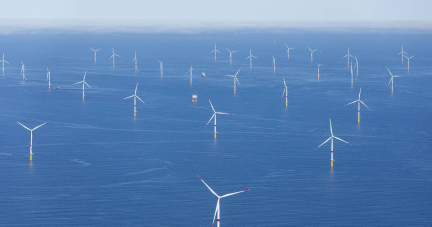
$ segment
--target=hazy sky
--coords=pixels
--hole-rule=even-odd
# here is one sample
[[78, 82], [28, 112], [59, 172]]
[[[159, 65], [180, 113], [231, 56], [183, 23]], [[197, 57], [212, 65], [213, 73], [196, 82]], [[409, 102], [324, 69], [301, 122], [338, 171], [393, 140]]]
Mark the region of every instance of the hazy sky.
[[195, 21], [218, 22], [230, 21], [237, 22], [272, 22], [295, 21], [311, 22], [360, 20], [365, 21], [432, 21], [432, 0], [299, 0], [295, 1], [283, 0], [192, 0], [153, 0], [149, 1], [127, 0], [12, 0], [6, 1], [2, 0], [0, 5], [1, 9], [0, 18], [19, 19], [114, 19], [160, 20], [166, 22]]

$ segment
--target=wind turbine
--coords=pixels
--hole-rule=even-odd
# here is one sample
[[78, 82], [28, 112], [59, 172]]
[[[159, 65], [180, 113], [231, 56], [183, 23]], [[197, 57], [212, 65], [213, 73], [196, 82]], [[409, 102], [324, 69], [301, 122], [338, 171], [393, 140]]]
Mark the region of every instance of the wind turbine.
[[229, 54], [230, 65], [232, 65], [232, 53], [238, 52], [236, 50], [234, 51], [230, 51], [227, 47], [226, 49], [228, 50]]
[[273, 70], [274, 68], [273, 72], [275, 73], [275, 58], [272, 54], [273, 62], [272, 60]]
[[286, 54], [287, 52], [288, 61], [290, 58], [290, 51], [291, 49], [295, 49], [296, 48], [292, 48], [288, 47], [285, 43], [287, 49]]
[[346, 54], [343, 58], [347, 57], [347, 65], [349, 68], [350, 60], [349, 62], [350, 57], [353, 58], [352, 54], [351, 56], [349, 52], [349, 48], [348, 46], [348, 51], [347, 56]]
[[316, 49], [312, 50], [312, 49], [308, 47], [309, 51], [310, 49], [311, 55], [311, 64], [313, 61], [313, 52], [317, 51], [319, 49]]
[[47, 67], [47, 76], [46, 81], [48, 82], [49, 90], [51, 85], [50, 80], [50, 71]]
[[244, 60], [250, 59], [250, 68], [252, 68], [252, 58], [258, 58], [256, 57], [253, 55], [252, 56], [251, 50], [250, 48], [250, 55]]
[[23, 127], [31, 132], [30, 148], [30, 161], [32, 161], [32, 154], [33, 156], [32, 148], [33, 132], [33, 131], [46, 124], [50, 122], [48, 121], [32, 129], [29, 128], [24, 125], [16, 120], [14, 121]]
[[350, 71], [351, 75], [351, 87], [353, 87], [353, 75], [352, 62], [351, 63]]
[[187, 73], [190, 73], [190, 83], [192, 86], [192, 80], [193, 70], [194, 70], [192, 66], [192, 65], [191, 63], [191, 67]]
[[285, 79], [283, 77], [284, 86], [284, 90], [282, 96], [282, 98], [285, 94], [286, 108], [288, 105], [288, 98], [287, 100], [288, 94], [288, 87], [287, 87]]
[[23, 81], [25, 81], [25, 66], [23, 62], [22, 61], [22, 65], [21, 72], [23, 76]]
[[387, 67], [389, 74], [390, 72], [391, 78], [388, 84], [389, 86], [391, 82], [391, 92], [393, 95], [393, 85], [394, 77], [402, 77], [398, 75], [393, 75]]
[[218, 51], [216, 47], [216, 42], [215, 45], [215, 49], [209, 53], [213, 53], [214, 51], [215, 57], [215, 61], [216, 63], [217, 56], [217, 52], [220, 53], [220, 51]]
[[100, 48], [96, 50], [90, 47], [93, 52], [94, 50], [94, 63], [96, 64], [97, 51], [101, 50], [101, 48]]
[[318, 70], [318, 80], [319, 82], [320, 74], [320, 66], [325, 65], [323, 64], [318, 64], [317, 62]]
[[3, 56], [2, 60], [0, 60], [1, 63], [2, 61], [2, 73], [4, 76], [4, 63], [6, 63], [10, 65], [4, 58], [4, 53], [3, 51]]
[[161, 77], [163, 77], [163, 62], [159, 60], [156, 60], [160, 63], [160, 67]]
[[345, 105], [346, 106], [357, 102], [358, 104], [358, 123], [360, 123], [360, 104], [362, 104], [370, 110], [370, 109], [363, 101], [362, 102], [360, 98], [361, 94], [361, 88], [363, 87], [360, 87], [359, 98], [356, 100]]
[[237, 84], [238, 82], [239, 86], [241, 86], [238, 80], [237, 77], [238, 74], [241, 69], [242, 68], [240, 68], [235, 75], [226, 75], [226, 76], [235, 78], [234, 79], [234, 94], [236, 94], [236, 82]]
[[355, 63], [356, 71], [357, 71], [356, 74], [358, 77], [359, 71], [359, 66], [358, 61], [356, 57], [356, 54], [355, 57], [356, 65]]
[[[212, 227], [213, 227], [215, 219], [217, 222], [217, 227], [220, 227], [220, 199], [237, 194], [245, 192], [251, 190], [249, 189], [248, 189], [232, 193], [227, 194], [220, 196], [213, 191], [205, 182], [202, 178], [197, 175], [198, 177], [211, 192], [214, 195], [218, 198], [215, 211], [214, 218], [212, 223]], [[217, 219], [216, 219], [216, 215], [217, 215]]]
[[135, 57], [132, 61], [132, 62], [135, 61], [135, 72], [139, 71], [138, 70], [137, 66], [137, 62], [136, 51], [135, 52]]
[[403, 49], [403, 44], [402, 46], [402, 51], [397, 54], [397, 55], [401, 55], [401, 61], [403, 64], [404, 55], [409, 53], [406, 53]]
[[78, 84], [82, 83], [83, 85], [83, 89], [82, 87], [83, 91], [82, 89], [83, 93], [83, 101], [85, 97], [85, 85], [89, 87], [91, 90], [91, 88], [85, 81], [86, 75], [86, 71], [85, 73], [82, 81], [75, 83], [73, 84]]
[[214, 139], [216, 139], [216, 133], [217, 135], [216, 126], [216, 120], [217, 114], [228, 115], [233, 115], [229, 113], [217, 112], [216, 112], [209, 98], [208, 97], [209, 101], [209, 102], [213, 111], [214, 111], [214, 113], [206, 125], [207, 128], [207, 126], [214, 117]]
[[136, 107], [136, 99], [139, 99], [145, 106], [146, 104], [146, 103], [140, 99], [137, 95], [138, 81], [137, 82], [136, 87], [134, 95], [132, 95], [122, 99], [123, 100], [130, 98], [132, 98], [133, 96], [134, 100], [134, 117], [136, 117], [136, 112], [137, 114]]
[[112, 48], [112, 51], [113, 53], [109, 59], [111, 59], [112, 57], [113, 61], [113, 68], [115, 65], [115, 56], [122, 57], [120, 56], [116, 54], [115, 55], [114, 48]]
[[414, 55], [415, 56], [408, 57], [404, 56], [408, 61], [408, 67], [407, 69], [408, 73], [410, 68], [409, 67], [409, 63], [410, 61], [409, 60], [414, 57], [416, 56]]
[[331, 120], [331, 116], [329, 115], [330, 124], [330, 128], [331, 136], [319, 146], [314, 150], [316, 150], [317, 149], [326, 143], [330, 140], [331, 140], [331, 168], [333, 168], [333, 160], [334, 162], [333, 155], [333, 139], [337, 139], [338, 140], [346, 143], [350, 145], [352, 145], [352, 144], [333, 135], [332, 128]]

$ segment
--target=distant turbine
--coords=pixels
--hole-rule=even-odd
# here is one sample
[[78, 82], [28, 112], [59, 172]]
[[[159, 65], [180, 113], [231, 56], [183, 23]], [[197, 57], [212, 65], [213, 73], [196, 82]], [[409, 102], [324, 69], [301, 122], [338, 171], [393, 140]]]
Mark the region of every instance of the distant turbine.
[[216, 63], [217, 56], [217, 52], [220, 53], [220, 51], [218, 51], [216, 47], [216, 42], [215, 45], [215, 49], [209, 53], [213, 53], [214, 51], [215, 56], [214, 60], [215, 60]]
[[136, 51], [135, 52], [135, 57], [132, 61], [132, 62], [135, 61], [135, 72], [139, 71], [138, 70], [137, 66], [137, 62]]
[[285, 43], [287, 49], [286, 54], [287, 52], [288, 61], [290, 58], [290, 51], [291, 49], [295, 49], [296, 48], [292, 48], [288, 47]]
[[228, 51], [230, 55], [229, 54], [230, 65], [232, 65], [232, 53], [238, 52], [236, 51], [231, 51], [227, 48], [226, 48]]
[[1, 63], [2, 61], [2, 73], [4, 76], [4, 63], [6, 63], [10, 65], [5, 59], [4, 57], [4, 53], [3, 51], [3, 56], [2, 60], [0, 60]]
[[390, 72], [391, 78], [388, 84], [389, 86], [391, 82], [391, 92], [393, 95], [393, 89], [394, 77], [402, 77], [398, 75], [393, 75], [387, 67], [389, 74]]
[[229, 113], [217, 112], [216, 112], [209, 98], [208, 97], [209, 101], [209, 102], [213, 111], [214, 111], [214, 113], [206, 125], [207, 128], [207, 126], [214, 117], [214, 139], [216, 139], [216, 133], [217, 135], [216, 126], [216, 118], [217, 114], [229, 115], [233, 115]]
[[407, 70], [409, 73], [410, 66], [409, 68], [409, 63], [411, 58], [415, 57], [415, 55], [410, 57], [403, 56], [408, 60], [408, 65], [406, 66], [408, 66]]
[[350, 71], [351, 75], [351, 87], [353, 87], [353, 75], [352, 62], [351, 63]]
[[274, 74], [275, 72], [275, 58], [272, 54], [273, 62], [272, 60], [273, 69]]
[[356, 54], [355, 57], [356, 65], [355, 63], [356, 71], [357, 71], [356, 74], [358, 77], [359, 71], [359, 66], [358, 61], [356, 57]]
[[403, 44], [402, 46], [402, 51], [397, 54], [397, 55], [401, 55], [401, 61], [403, 64], [404, 55], [409, 53], [406, 53], [403, 49]]
[[145, 102], [140, 99], [137, 95], [138, 81], [137, 82], [136, 87], [134, 95], [132, 95], [122, 99], [123, 100], [130, 98], [132, 98], [133, 96], [134, 100], [134, 117], [136, 117], [136, 112], [137, 114], [136, 107], [136, 99], [138, 99], [145, 105], [146, 105]]
[[[251, 190], [249, 189], [248, 189], [232, 193], [226, 194], [222, 196], [220, 196], [213, 191], [204, 181], [201, 177], [197, 176], [212, 193], [213, 194], [218, 198], [216, 207], [213, 221], [212, 226], [213, 227], [215, 219], [217, 222], [217, 227], [220, 227], [220, 199], [233, 195], [245, 192]], [[216, 215], [217, 215], [217, 219], [216, 219]]]
[[288, 98], [287, 100], [288, 94], [288, 87], [287, 87], [285, 79], [283, 77], [284, 86], [284, 90], [282, 96], [282, 98], [285, 94], [286, 108], [288, 105]]
[[315, 150], [317, 149], [326, 143], [330, 140], [331, 140], [331, 168], [333, 168], [333, 160], [334, 162], [333, 155], [333, 139], [337, 139], [338, 140], [346, 143], [350, 145], [352, 144], [348, 142], [337, 137], [333, 135], [332, 128], [331, 120], [331, 116], [329, 114], [330, 126], [331, 137], [329, 138], [315, 149]]
[[358, 123], [360, 123], [360, 103], [362, 104], [370, 110], [370, 109], [363, 101], [362, 102], [360, 98], [361, 94], [361, 88], [363, 87], [360, 87], [359, 96], [360, 97], [356, 100], [345, 105], [346, 106], [357, 102], [358, 104]]
[[91, 89], [90, 85], [88, 85], [85, 81], [86, 75], [86, 71], [85, 73], [82, 81], [75, 83], [73, 84], [78, 84], [82, 83], [83, 85], [83, 91], [82, 89], [83, 93], [83, 101], [85, 98], [85, 85], [89, 87]]
[[348, 54], [343, 57], [343, 58], [347, 57], [347, 66], [349, 67], [350, 63], [350, 59], [349, 61], [350, 57], [353, 58], [353, 57], [354, 56], [350, 55], [349, 50], [349, 46], [348, 48]]
[[50, 122], [48, 121], [32, 129], [29, 128], [22, 124], [16, 120], [14, 121], [23, 127], [31, 132], [30, 148], [30, 161], [32, 161], [32, 156], [33, 154], [32, 149], [33, 131], [46, 124]]
[[50, 80], [50, 71], [47, 67], [47, 76], [46, 80], [48, 83], [48, 84], [49, 90], [51, 85]]
[[90, 47], [93, 52], [94, 50], [94, 63], [96, 64], [97, 51], [101, 50], [101, 48], [100, 48], [96, 50]]
[[252, 68], [252, 58], [258, 58], [256, 57], [253, 55], [252, 56], [251, 50], [250, 48], [250, 55], [244, 60], [250, 59], [250, 68]]
[[190, 73], [190, 83], [192, 86], [192, 82], [193, 70], [194, 70], [192, 66], [192, 65], [191, 63], [191, 67], [187, 73]]
[[311, 55], [311, 64], [313, 61], [313, 52], [317, 51], [319, 49], [316, 49], [312, 50], [312, 49], [308, 47], [309, 51], [310, 49]]
[[318, 80], [319, 82], [320, 74], [320, 66], [325, 65], [323, 64], [318, 64], [317, 62], [318, 70]]
[[113, 68], [115, 65], [115, 56], [122, 57], [120, 56], [116, 54], [115, 55], [114, 48], [112, 48], [112, 51], [113, 53], [109, 59], [111, 59], [112, 57], [113, 61]]
[[23, 76], [23, 80], [24, 82], [26, 78], [25, 77], [25, 66], [23, 62], [22, 63], [21, 73]]
[[241, 69], [242, 68], [240, 68], [235, 75], [226, 75], [226, 76], [235, 78], [234, 79], [234, 94], [236, 94], [236, 82], [237, 84], [238, 82], [239, 86], [241, 86], [238, 80], [237, 77], [238, 74]]
[[161, 77], [163, 77], [163, 62], [159, 60], [156, 60], [160, 63], [160, 67]]

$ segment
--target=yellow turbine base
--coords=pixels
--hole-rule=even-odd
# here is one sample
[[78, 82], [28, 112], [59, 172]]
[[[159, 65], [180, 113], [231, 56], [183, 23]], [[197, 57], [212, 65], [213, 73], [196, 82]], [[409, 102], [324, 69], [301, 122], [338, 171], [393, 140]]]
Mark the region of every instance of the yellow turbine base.
[[49, 88], [50, 90], [50, 86], [49, 84]]
[[30, 161], [32, 161], [32, 154], [30, 154]]
[[358, 72], [356, 74], [358, 77]]
[[393, 93], [393, 88], [391, 91], [392, 95]]
[[83, 94], [83, 99], [84, 101], [85, 97]]
[[331, 160], [331, 168], [333, 168], [333, 160]]
[[134, 117], [136, 117], [136, 112], [134, 112]]
[[236, 90], [234, 90], [234, 94], [236, 94]]
[[351, 86], [353, 86], [353, 82], [351, 82]]
[[214, 133], [214, 139], [216, 139], [216, 133]]
[[319, 80], [319, 75], [318, 77], [318, 82]]
[[163, 77], [163, 73], [162, 72], [161, 77]]
[[358, 123], [360, 123], [360, 117], [358, 117]]
[[288, 106], [288, 102], [286, 102], [286, 108]]

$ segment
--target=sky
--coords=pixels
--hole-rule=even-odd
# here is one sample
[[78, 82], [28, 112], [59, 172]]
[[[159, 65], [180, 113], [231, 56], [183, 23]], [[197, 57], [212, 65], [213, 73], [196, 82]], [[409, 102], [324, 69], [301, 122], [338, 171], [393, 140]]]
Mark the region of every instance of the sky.
[[185, 26], [195, 26], [209, 23], [218, 26], [250, 26], [254, 25], [267, 26], [277, 26], [305, 24], [318, 26], [324, 24], [334, 23], [346, 26], [353, 23], [383, 26], [399, 24], [408, 27], [421, 24], [431, 25], [432, 21], [432, 15], [430, 11], [432, 7], [432, 1], [428, 0], [313, 0], [300, 0], [296, 1], [282, 0], [269, 0], [265, 1], [251, 0], [219, 0], [215, 1], [199, 0], [184, 0], [180, 1], [170, 0], [145, 1], [131, 0], [51, 0], [13, 0], [9, 1], [2, 1], [0, 19], [11, 23], [8, 25], [0, 24], [0, 28], [11, 29], [12, 25], [19, 25], [15, 27], [60, 25], [72, 27], [87, 26], [94, 24], [108, 26], [121, 24], [127, 26], [137, 25], [148, 26], [156, 24], [168, 27], [176, 25]]

